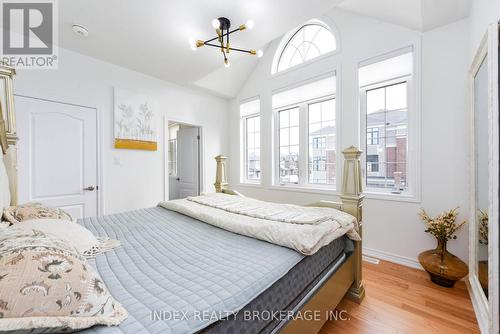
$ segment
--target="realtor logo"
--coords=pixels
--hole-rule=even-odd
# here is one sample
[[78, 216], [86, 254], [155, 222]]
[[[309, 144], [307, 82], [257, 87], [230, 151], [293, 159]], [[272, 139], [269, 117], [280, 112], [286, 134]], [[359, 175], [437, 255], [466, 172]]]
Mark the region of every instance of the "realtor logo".
[[57, 14], [55, 1], [32, 1], [28, 2], [20, 1], [3, 0], [1, 3], [1, 8], [2, 28], [1, 39], [2, 62], [13, 67], [27, 69], [31, 68], [35, 69], [46, 68], [52, 69], [57, 68]]

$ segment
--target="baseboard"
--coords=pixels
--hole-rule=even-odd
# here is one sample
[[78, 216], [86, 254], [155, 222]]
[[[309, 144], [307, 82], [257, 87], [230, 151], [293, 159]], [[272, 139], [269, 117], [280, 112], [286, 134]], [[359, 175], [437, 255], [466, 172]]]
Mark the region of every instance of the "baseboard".
[[369, 248], [363, 247], [363, 254], [372, 257], [402, 265], [413, 268], [423, 270], [422, 266], [420, 264], [417, 260], [387, 252], [373, 249]]

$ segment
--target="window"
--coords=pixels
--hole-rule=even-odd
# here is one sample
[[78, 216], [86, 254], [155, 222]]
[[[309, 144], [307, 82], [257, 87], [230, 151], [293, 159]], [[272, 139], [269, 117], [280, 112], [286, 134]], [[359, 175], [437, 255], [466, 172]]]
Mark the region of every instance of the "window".
[[246, 183], [259, 183], [261, 179], [261, 162], [260, 155], [261, 151], [260, 138], [260, 99], [255, 99], [248, 102], [243, 103], [240, 105], [241, 127], [241, 182]]
[[370, 172], [378, 172], [379, 170], [379, 165], [378, 167], [379, 161], [379, 156], [377, 155], [367, 155], [367, 171]]
[[336, 150], [335, 127], [335, 99], [327, 99], [329, 100], [308, 104], [308, 124], [309, 146], [309, 184], [335, 184], [335, 154]]
[[366, 119], [367, 127], [379, 127], [385, 135], [382, 139], [375, 144], [371, 141], [367, 130], [367, 155], [373, 152], [377, 152], [377, 160], [380, 160], [376, 169], [369, 171], [368, 164], [370, 164], [367, 158], [367, 188], [376, 188], [389, 189], [395, 192], [403, 191], [408, 187], [407, 172], [407, 155], [408, 151], [407, 144], [408, 139], [407, 132], [408, 121], [406, 97], [407, 86], [406, 82], [402, 82], [369, 90], [366, 93], [366, 100], [367, 112]]
[[326, 137], [322, 136], [320, 137], [313, 137], [312, 139], [312, 143], [313, 149], [318, 149], [325, 148], [326, 146]]
[[169, 176], [176, 176], [177, 174], [177, 132], [180, 128], [179, 124], [173, 123], [168, 126], [169, 135], [168, 144], [168, 168]]
[[299, 108], [297, 107], [291, 109], [279, 111], [278, 115], [279, 121], [279, 175], [280, 183], [293, 183], [297, 184], [299, 181]]
[[169, 165], [169, 175], [174, 176], [177, 174], [177, 165], [176, 161], [177, 155], [177, 139], [171, 139], [168, 141]]
[[245, 160], [246, 164], [246, 179], [250, 181], [254, 180], [260, 180], [260, 174], [261, 170], [260, 163], [260, 116], [253, 116], [245, 118], [246, 150], [246, 156]]
[[379, 130], [377, 127], [367, 128], [367, 144], [370, 145], [378, 145], [379, 143]]
[[365, 144], [366, 160], [366, 187], [368, 191], [385, 192], [394, 194], [411, 193], [411, 184], [416, 181], [411, 178], [411, 168], [416, 168], [410, 165], [409, 149], [412, 139], [409, 135], [409, 113], [410, 109], [408, 104], [413, 68], [413, 52], [403, 52], [405, 53], [363, 66], [359, 70], [361, 89], [361, 103], [364, 116], [366, 140]]
[[336, 76], [330, 76], [323, 79], [284, 91], [274, 94], [272, 98], [275, 120], [275, 147], [273, 152], [274, 156], [275, 172], [274, 184], [284, 186], [292, 184], [299, 187], [322, 188], [329, 190], [335, 190], [337, 141], [336, 140], [336, 108], [334, 95]]
[[336, 39], [329, 29], [320, 23], [308, 23], [297, 30], [288, 41], [282, 50], [277, 62], [276, 72], [282, 71], [300, 64], [332, 51], [336, 50]]

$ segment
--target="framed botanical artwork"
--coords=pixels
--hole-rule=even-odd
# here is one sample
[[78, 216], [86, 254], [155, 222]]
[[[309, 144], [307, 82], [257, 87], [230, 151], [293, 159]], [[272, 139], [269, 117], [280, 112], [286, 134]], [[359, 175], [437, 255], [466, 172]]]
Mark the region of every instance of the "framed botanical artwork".
[[149, 97], [131, 92], [123, 89], [115, 88], [114, 91], [114, 147], [120, 149], [131, 149], [157, 151], [157, 128], [158, 106], [156, 102]]

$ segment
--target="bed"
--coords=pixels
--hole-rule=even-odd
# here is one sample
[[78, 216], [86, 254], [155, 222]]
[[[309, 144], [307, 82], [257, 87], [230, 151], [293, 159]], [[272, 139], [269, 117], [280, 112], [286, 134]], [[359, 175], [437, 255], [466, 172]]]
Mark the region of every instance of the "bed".
[[[97, 235], [119, 239], [123, 246], [94, 258], [90, 263], [99, 273], [112, 294], [128, 311], [129, 316], [119, 327], [93, 327], [83, 332], [88, 333], [229, 333], [240, 332], [265, 333], [317, 333], [344, 296], [360, 303], [365, 294], [362, 282], [361, 257], [361, 241], [353, 241], [344, 236], [336, 239], [310, 256], [305, 256], [292, 249], [228, 231], [205, 223], [191, 217], [158, 206], [124, 213], [83, 219], [78, 222]], [[340, 202], [321, 201], [308, 205], [313, 208], [334, 208], [353, 215], [359, 223], [358, 234], [362, 233], [362, 196], [360, 161], [361, 151], [354, 147], [343, 150], [344, 163]], [[10, 183], [12, 204], [16, 204], [16, 141], [13, 103], [8, 103], [3, 115], [9, 130], [0, 129], [1, 134], [7, 137], [9, 146], [4, 161]], [[229, 189], [225, 174], [226, 157], [217, 156], [216, 193], [232, 196], [243, 196], [236, 191]], [[4, 70], [7, 79], [11, 79], [14, 72]], [[193, 312], [206, 312], [196, 316]], [[191, 312], [187, 318], [184, 312]], [[12, 89], [11, 81], [7, 88]]]

